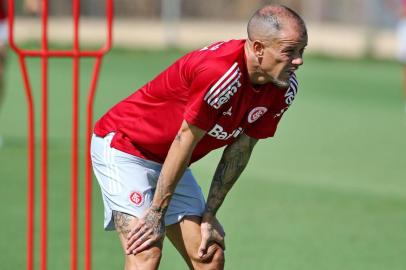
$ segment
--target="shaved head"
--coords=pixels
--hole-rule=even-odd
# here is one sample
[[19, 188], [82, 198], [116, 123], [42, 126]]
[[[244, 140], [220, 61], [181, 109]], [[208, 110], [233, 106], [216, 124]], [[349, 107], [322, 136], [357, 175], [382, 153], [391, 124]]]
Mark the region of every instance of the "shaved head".
[[281, 5], [267, 5], [256, 11], [249, 21], [247, 28], [248, 37], [250, 41], [258, 40], [271, 41], [276, 38], [280, 37], [280, 32], [284, 30], [292, 30], [297, 31], [299, 35], [304, 37], [307, 36], [307, 32], [305, 24], [303, 20], [296, 12], [289, 8], [285, 6]]

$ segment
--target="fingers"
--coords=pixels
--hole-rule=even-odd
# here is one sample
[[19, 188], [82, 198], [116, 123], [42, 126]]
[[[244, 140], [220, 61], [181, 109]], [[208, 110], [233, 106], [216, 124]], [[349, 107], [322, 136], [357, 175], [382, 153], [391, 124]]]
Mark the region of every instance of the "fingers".
[[165, 225], [161, 215], [153, 211], [147, 211], [144, 217], [140, 218], [138, 222], [134, 228], [129, 232], [127, 236], [127, 240], [125, 252], [127, 255], [132, 254], [136, 254], [148, 248], [152, 245], [157, 244], [161, 242], [165, 235]]
[[127, 255], [134, 254], [134, 255], [141, 252], [150, 247], [154, 244], [160, 241], [160, 238], [157, 237], [153, 235], [153, 231], [152, 230], [148, 230], [143, 234], [135, 241], [130, 245], [127, 248], [126, 253]]
[[207, 252], [208, 239], [207, 237], [203, 237], [200, 245], [198, 251], [198, 255], [201, 259]]
[[225, 250], [225, 241], [223, 235], [222, 237], [219, 233], [215, 233], [210, 235], [211, 234], [205, 235], [207, 234], [202, 234], [202, 238], [201, 243], [198, 250], [198, 255], [201, 259], [202, 258], [208, 253], [208, 249], [211, 244], [216, 243], [224, 250]]
[[141, 221], [127, 234], [126, 253], [126, 254], [130, 254], [131, 253], [129, 248], [134, 245], [134, 242], [136, 242], [138, 238], [139, 240], [145, 232], [145, 229], [143, 229], [143, 225]]
[[141, 252], [150, 248], [155, 245], [156, 245], [157, 241], [153, 240], [154, 239], [150, 239], [146, 241], [132, 252], [133, 255], [135, 255]]
[[212, 257], [215, 251], [215, 249], [219, 249], [220, 248], [223, 250], [225, 250], [225, 244], [224, 239], [218, 240], [213, 240], [206, 239], [202, 240], [201, 244], [198, 250], [198, 255], [203, 261]]
[[144, 227], [137, 227], [128, 234], [127, 239], [127, 247], [128, 247], [134, 243], [137, 239], [141, 239], [139, 238], [146, 233], [147, 229]]
[[208, 219], [204, 220], [201, 224], [201, 234], [202, 238], [201, 243], [198, 250], [198, 256], [201, 258], [207, 254], [208, 246], [213, 243], [217, 243], [224, 251], [225, 249], [225, 242], [224, 238], [225, 234], [223, 229], [217, 218], [213, 218], [215, 219]]
[[127, 240], [131, 239], [132, 237], [140, 231], [143, 225], [141, 219], [133, 229], [131, 229], [131, 230], [127, 235]]
[[207, 242], [206, 246], [214, 242], [218, 244], [224, 251], [225, 249], [225, 241], [224, 236], [219, 233], [221, 232], [216, 232], [215, 234], [214, 232], [210, 239], [207, 240]]

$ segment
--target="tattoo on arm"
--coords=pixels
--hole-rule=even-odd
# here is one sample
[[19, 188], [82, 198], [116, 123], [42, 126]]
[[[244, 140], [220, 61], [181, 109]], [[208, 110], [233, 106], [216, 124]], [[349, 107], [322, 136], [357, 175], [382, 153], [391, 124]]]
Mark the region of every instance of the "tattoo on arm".
[[166, 211], [166, 208], [165, 210], [154, 208], [156, 207], [151, 207], [150, 211], [147, 214], [145, 218], [145, 224], [146, 224], [148, 228], [152, 228], [152, 229], [156, 235], [164, 235], [165, 231], [165, 226], [164, 221], [160, 222], [163, 218]]
[[167, 208], [167, 206], [163, 207], [162, 204], [171, 197], [169, 193], [166, 191], [164, 181], [165, 183], [163, 176], [162, 172], [161, 172], [158, 179], [156, 188], [156, 192], [155, 193], [157, 197], [159, 193], [159, 202], [161, 202], [161, 205], [156, 206], [152, 206], [152, 210], [158, 212], [160, 212], [163, 216], [166, 212]]
[[257, 141], [256, 139], [252, 139], [245, 135], [241, 135], [241, 137], [232, 144], [226, 147], [214, 175], [211, 185], [207, 201], [206, 211], [215, 215], [224, 200], [226, 195], [238, 178], [246, 166], [248, 162], [253, 149]]

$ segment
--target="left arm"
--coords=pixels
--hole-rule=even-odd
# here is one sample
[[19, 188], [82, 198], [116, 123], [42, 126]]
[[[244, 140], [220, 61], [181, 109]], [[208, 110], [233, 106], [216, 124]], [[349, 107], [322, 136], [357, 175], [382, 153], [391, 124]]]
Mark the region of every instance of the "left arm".
[[221, 159], [218, 165], [213, 178], [209, 192], [205, 214], [215, 216], [217, 211], [223, 202], [227, 194], [237, 180], [240, 175], [245, 168], [250, 158], [253, 149], [258, 140], [250, 137], [242, 133], [241, 136], [232, 144], [226, 147], [224, 151]]
[[215, 217], [217, 211], [222, 204], [227, 194], [237, 180], [240, 175], [247, 165], [253, 149], [258, 140], [250, 137], [242, 133], [237, 140], [232, 144], [226, 147], [214, 175], [210, 188], [205, 212], [203, 216], [201, 228], [202, 232], [202, 241], [199, 250], [199, 256], [202, 257], [207, 251], [207, 245], [211, 242], [217, 242], [224, 247], [224, 239], [216, 225], [217, 221]]

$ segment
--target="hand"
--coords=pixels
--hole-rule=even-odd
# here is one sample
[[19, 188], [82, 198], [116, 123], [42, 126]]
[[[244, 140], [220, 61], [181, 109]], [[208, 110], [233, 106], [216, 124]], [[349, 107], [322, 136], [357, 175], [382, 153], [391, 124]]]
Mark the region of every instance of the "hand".
[[151, 207], [147, 211], [143, 217], [139, 219], [138, 223], [131, 231], [127, 237], [126, 255], [139, 253], [149, 248], [162, 241], [165, 236], [165, 231], [164, 216], [163, 212], [158, 209]]
[[198, 253], [198, 255], [200, 258], [204, 257], [207, 253], [208, 248], [209, 244], [214, 242], [220, 245], [223, 250], [225, 250], [225, 243], [224, 241], [225, 233], [221, 225], [215, 216], [211, 215], [212, 214], [204, 213], [201, 224], [201, 234], [202, 238]]

